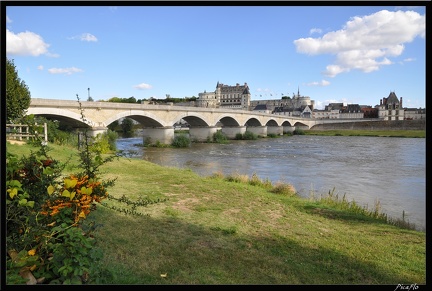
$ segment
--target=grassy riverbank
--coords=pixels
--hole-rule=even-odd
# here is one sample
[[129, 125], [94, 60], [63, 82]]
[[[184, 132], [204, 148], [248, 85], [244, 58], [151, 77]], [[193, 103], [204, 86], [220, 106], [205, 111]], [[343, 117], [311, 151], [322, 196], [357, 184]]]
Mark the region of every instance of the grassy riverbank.
[[304, 131], [304, 135], [313, 135], [336, 136], [363, 136], [386, 137], [395, 137], [418, 138], [426, 138], [426, 130], [370, 130], [366, 129], [362, 130], [340, 129], [338, 130], [314, 130], [312, 129]]
[[[104, 267], [114, 275], [105, 279], [105, 284], [286, 284], [291, 285], [314, 284], [373, 284], [377, 285], [426, 284], [426, 232], [404, 229], [360, 213], [346, 209], [346, 203], [333, 203], [332, 199], [320, 202], [315, 199], [306, 199], [291, 195], [273, 193], [261, 183], [250, 183], [248, 179], [235, 179], [231, 182], [221, 175], [204, 178], [188, 170], [159, 166], [143, 160], [121, 158], [103, 166], [102, 178], [117, 178], [115, 186], [107, 190], [112, 197], [121, 198], [124, 194], [132, 203], [146, 199], [164, 201], [134, 209], [145, 216], [126, 215], [101, 205], [88, 219], [102, 225], [95, 234], [99, 246], [104, 253]], [[51, 145], [53, 149], [50, 153], [57, 160], [66, 161], [71, 154], [77, 154], [75, 149]], [[8, 145], [6, 150], [19, 155], [28, 154], [32, 148], [28, 145]], [[73, 158], [64, 171], [74, 172], [79, 159]], [[123, 205], [113, 200], [104, 200], [107, 206], [121, 207]]]

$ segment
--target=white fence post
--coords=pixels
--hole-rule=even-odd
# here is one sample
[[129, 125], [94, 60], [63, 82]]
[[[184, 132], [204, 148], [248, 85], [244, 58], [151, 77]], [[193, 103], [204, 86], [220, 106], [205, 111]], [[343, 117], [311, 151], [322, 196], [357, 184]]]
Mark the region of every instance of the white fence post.
[[44, 140], [46, 144], [48, 142], [47, 137], [47, 123], [44, 123]]
[[[29, 127], [28, 125], [18, 124], [6, 124], [6, 127], [12, 129], [10, 133], [7, 129], [7, 131], [6, 138], [9, 138], [22, 141], [23, 137], [28, 140], [32, 136], [30, 133]], [[45, 145], [48, 142], [47, 123], [44, 123], [44, 141]], [[35, 131], [36, 135], [39, 132]], [[37, 125], [37, 123], [34, 124]]]

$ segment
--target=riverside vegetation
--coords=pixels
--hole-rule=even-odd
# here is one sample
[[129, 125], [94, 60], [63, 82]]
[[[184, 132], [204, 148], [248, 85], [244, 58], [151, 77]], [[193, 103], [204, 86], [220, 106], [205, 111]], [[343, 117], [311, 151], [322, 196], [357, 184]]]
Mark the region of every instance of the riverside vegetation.
[[[249, 177], [239, 173], [228, 177], [218, 172], [208, 177], [201, 177], [190, 170], [159, 166], [148, 161], [121, 157], [102, 164], [101, 159], [107, 159], [111, 155], [97, 155], [91, 161], [99, 161], [97, 178], [116, 183], [107, 184], [107, 195], [92, 212], [81, 219], [83, 232], [91, 226], [91, 231], [86, 231], [91, 240], [83, 240], [88, 248], [80, 249], [78, 244], [70, 243], [67, 254], [85, 258], [90, 251], [97, 259], [94, 265], [87, 266], [89, 270], [81, 270], [79, 264], [71, 264], [63, 271], [72, 278], [81, 279], [62, 283], [113, 284], [269, 284], [369, 284], [373, 285], [426, 284], [426, 236], [424, 232], [414, 230], [407, 221], [390, 220], [379, 210], [379, 203], [371, 210], [360, 207], [353, 201], [334, 195], [332, 191], [319, 197], [299, 198], [290, 185], [279, 183], [274, 184], [255, 175]], [[60, 170], [63, 176], [69, 177], [83, 166], [79, 151], [71, 147], [49, 144], [51, 156], [65, 166]], [[7, 152], [19, 156], [28, 155], [36, 149], [30, 144], [18, 145], [7, 143]], [[33, 261], [27, 265], [36, 272], [38, 265]], [[93, 276], [89, 281], [82, 280], [89, 272]], [[76, 234], [70, 234], [71, 241]], [[31, 257], [29, 252], [23, 255]]]

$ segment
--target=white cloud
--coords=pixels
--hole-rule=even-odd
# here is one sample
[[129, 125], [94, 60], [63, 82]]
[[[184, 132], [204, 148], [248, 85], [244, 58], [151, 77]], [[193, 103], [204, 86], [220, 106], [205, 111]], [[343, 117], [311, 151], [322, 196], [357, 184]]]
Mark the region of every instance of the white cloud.
[[97, 38], [93, 35], [89, 33], [85, 33], [81, 35], [81, 40], [84, 41], [93, 42], [97, 42]]
[[152, 87], [151, 85], [144, 83], [140, 83], [142, 84], [139, 84], [132, 87], [140, 90], [148, 89], [151, 89]]
[[48, 69], [48, 72], [52, 74], [63, 74], [70, 75], [74, 73], [83, 72], [83, 70], [75, 67], [70, 67], [72, 68], [52, 68]]
[[404, 49], [404, 43], [412, 42], [417, 36], [425, 38], [425, 15], [421, 15], [413, 11], [400, 11], [392, 12], [383, 10], [370, 15], [360, 17], [358, 16], [354, 17], [340, 30], [327, 33], [320, 38], [301, 38], [294, 41], [296, 46], [297, 52], [311, 55], [326, 54], [334, 54], [336, 58], [333, 64], [328, 65], [324, 74], [329, 77], [333, 77], [341, 73], [356, 69], [367, 73], [378, 70], [381, 66], [393, 64], [388, 57], [396, 57], [401, 55]]
[[43, 70], [44, 69], [43, 65], [40, 65], [36, 68], [39, 70]]
[[[322, 110], [326, 107], [325, 106], [324, 102], [317, 100], [315, 100], [314, 107], [314, 109]], [[328, 104], [327, 102], [326, 104]]]
[[82, 41], [93, 42], [97, 42], [98, 40], [95, 36], [89, 33], [82, 33], [81, 35], [73, 36], [68, 38], [73, 40], [77, 39]]
[[7, 15], [6, 18], [6, 23], [12, 23], [12, 21]]
[[9, 55], [32, 56], [36, 56], [43, 55], [52, 56], [48, 51], [49, 44], [45, 43], [42, 37], [37, 34], [28, 31], [15, 34], [6, 28], [6, 53]]
[[322, 29], [316, 28], [311, 28], [309, 33], [312, 34], [316, 33], [321, 34], [322, 33]]
[[306, 86], [326, 86], [330, 85], [330, 82], [325, 80], [321, 80], [320, 82], [311, 82], [306, 84]]
[[265, 92], [266, 93], [271, 91], [271, 90], [267, 88], [263, 89], [261, 88], [257, 88], [256, 91], [259, 92]]
[[402, 61], [404, 62], [410, 62], [415, 61], [415, 58], [407, 58]]

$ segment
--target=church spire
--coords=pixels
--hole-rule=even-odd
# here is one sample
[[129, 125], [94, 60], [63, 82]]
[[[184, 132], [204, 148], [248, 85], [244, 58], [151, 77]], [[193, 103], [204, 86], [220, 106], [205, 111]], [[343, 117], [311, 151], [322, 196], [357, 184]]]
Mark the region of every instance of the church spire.
[[299, 85], [298, 87], [298, 92], [297, 97], [300, 97], [299, 90]]

